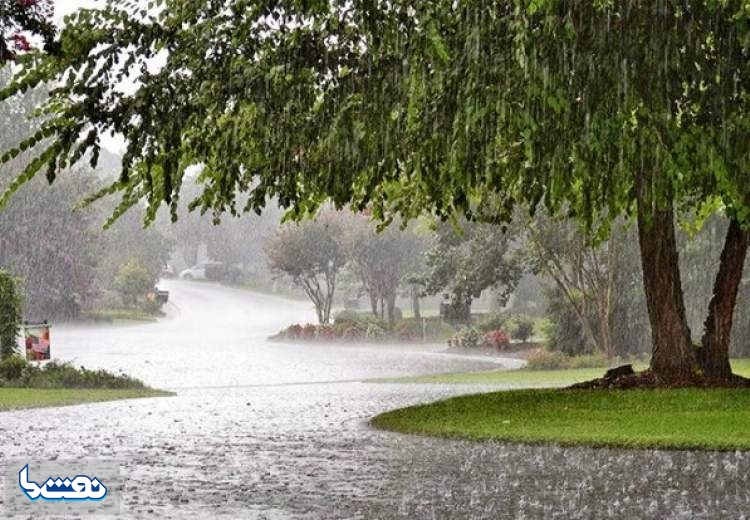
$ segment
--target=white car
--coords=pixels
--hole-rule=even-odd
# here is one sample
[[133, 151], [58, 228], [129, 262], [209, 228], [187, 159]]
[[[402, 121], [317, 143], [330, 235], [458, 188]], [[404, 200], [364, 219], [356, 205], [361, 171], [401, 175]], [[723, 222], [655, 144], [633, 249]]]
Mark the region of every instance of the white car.
[[210, 261], [206, 261], [197, 264], [189, 268], [184, 270], [179, 273], [179, 278], [186, 280], [203, 280], [207, 279], [206, 268], [210, 266], [219, 266], [223, 264], [220, 262]]

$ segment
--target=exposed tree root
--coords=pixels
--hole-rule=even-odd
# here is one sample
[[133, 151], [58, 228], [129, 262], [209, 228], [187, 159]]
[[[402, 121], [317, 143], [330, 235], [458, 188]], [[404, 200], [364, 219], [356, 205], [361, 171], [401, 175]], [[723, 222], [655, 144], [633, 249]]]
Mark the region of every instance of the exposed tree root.
[[688, 377], [677, 377], [663, 378], [649, 370], [635, 373], [631, 365], [624, 365], [607, 371], [603, 377], [569, 386], [568, 389], [619, 389], [623, 390], [634, 389], [683, 388], [689, 387], [696, 388], [750, 388], [750, 379], [734, 374], [722, 379], [709, 379], [696, 374]]

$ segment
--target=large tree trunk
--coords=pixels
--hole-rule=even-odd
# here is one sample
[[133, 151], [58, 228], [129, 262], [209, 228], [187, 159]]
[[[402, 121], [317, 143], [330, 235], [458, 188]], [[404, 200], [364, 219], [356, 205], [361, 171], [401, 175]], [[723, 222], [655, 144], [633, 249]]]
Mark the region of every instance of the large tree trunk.
[[730, 222], [720, 260], [719, 270], [715, 280], [712, 298], [710, 302], [699, 354], [699, 360], [705, 376], [709, 381], [717, 383], [727, 382], [732, 379], [731, 368], [729, 362], [729, 348], [734, 310], [736, 303], [739, 284], [741, 280], [745, 260], [750, 242], [750, 233], [742, 229], [740, 224], [734, 217]]
[[696, 353], [691, 341], [690, 329], [687, 323], [680, 274], [675, 234], [673, 209], [671, 200], [660, 207], [655, 203], [651, 195], [649, 182], [640, 181], [638, 188], [638, 231], [645, 293], [648, 313], [652, 331], [652, 348], [651, 371], [663, 384], [689, 384], [698, 378], [698, 365]]

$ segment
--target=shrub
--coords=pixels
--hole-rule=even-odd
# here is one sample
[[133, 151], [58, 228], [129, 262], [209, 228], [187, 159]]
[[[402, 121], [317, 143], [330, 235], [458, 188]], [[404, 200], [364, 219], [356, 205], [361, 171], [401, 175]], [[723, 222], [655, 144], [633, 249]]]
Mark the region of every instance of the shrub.
[[346, 324], [348, 325], [360, 323], [364, 320], [356, 311], [352, 310], [344, 310], [334, 315], [334, 325], [342, 325]]
[[141, 381], [122, 374], [115, 374], [102, 370], [89, 370], [83, 367], [76, 368], [68, 363], [51, 362], [41, 367], [26, 363], [21, 357], [14, 357], [10, 365], [2, 364], [6, 375], [13, 375], [18, 377], [3, 377], [5, 386], [33, 388], [110, 388], [114, 389], [133, 388], [139, 389], [145, 387]]
[[162, 314], [161, 310], [162, 304], [158, 301], [153, 301], [145, 300], [141, 305], [142, 310], [146, 313], [152, 315], [158, 315]]
[[114, 280], [114, 287], [120, 295], [124, 305], [134, 307], [138, 304], [139, 299], [144, 298], [153, 288], [154, 282], [154, 278], [147, 268], [138, 259], [132, 259], [121, 266]]
[[510, 344], [510, 341], [507, 335], [503, 330], [497, 329], [488, 332], [484, 334], [481, 344], [483, 346], [495, 348], [499, 350], [507, 349]]
[[329, 341], [335, 337], [334, 331], [334, 327], [328, 324], [324, 324], [317, 327], [317, 337], [322, 340]]
[[513, 330], [512, 333], [513, 338], [525, 343], [527, 342], [529, 338], [533, 335], [534, 331], [534, 324], [532, 321], [525, 318], [518, 318], [516, 321], [516, 325]]
[[495, 330], [499, 330], [504, 329], [508, 320], [508, 316], [504, 314], [498, 313], [493, 313], [487, 315], [481, 320], [477, 326], [477, 328], [480, 332], [485, 333]]
[[564, 355], [565, 353], [542, 350], [529, 357], [527, 367], [531, 370], [571, 369], [594, 368], [606, 367], [608, 364], [607, 360], [600, 354], [573, 356]]
[[290, 339], [299, 339], [302, 335], [303, 327], [298, 324], [294, 324], [287, 328], [285, 332], [285, 336]]
[[478, 346], [480, 341], [480, 336], [477, 330], [471, 327], [461, 327], [449, 341], [449, 345], [466, 348], [473, 348]]
[[553, 352], [545, 350], [540, 350], [530, 356], [527, 360], [527, 368], [531, 370], [548, 370], [566, 368], [568, 356], [560, 352]]
[[14, 355], [0, 361], [0, 379], [11, 381], [21, 379], [22, 376], [27, 364], [25, 360], [19, 356]]
[[307, 324], [302, 327], [301, 334], [301, 338], [306, 340], [310, 340], [315, 339], [317, 332], [317, 326], [313, 324]]
[[387, 329], [379, 324], [374, 322], [368, 324], [365, 334], [366, 339], [375, 340], [383, 339], [387, 334]]
[[353, 326], [349, 326], [343, 330], [342, 339], [347, 340], [357, 340], [362, 338], [363, 334], [358, 328]]

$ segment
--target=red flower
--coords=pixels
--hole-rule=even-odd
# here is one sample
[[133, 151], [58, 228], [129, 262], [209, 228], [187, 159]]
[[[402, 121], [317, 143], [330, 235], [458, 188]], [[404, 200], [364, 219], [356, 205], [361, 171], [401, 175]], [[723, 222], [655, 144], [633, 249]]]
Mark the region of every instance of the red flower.
[[11, 38], [14, 42], [15, 48], [20, 51], [31, 51], [31, 45], [25, 36], [20, 34], [15, 34]]

